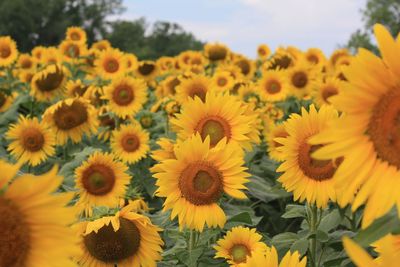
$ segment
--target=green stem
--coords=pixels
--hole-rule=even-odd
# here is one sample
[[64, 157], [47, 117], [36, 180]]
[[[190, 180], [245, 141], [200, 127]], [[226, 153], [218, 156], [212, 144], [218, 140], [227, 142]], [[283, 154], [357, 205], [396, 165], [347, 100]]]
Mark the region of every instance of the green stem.
[[316, 247], [317, 249], [317, 239], [316, 235], [318, 224], [318, 209], [316, 205], [314, 204], [309, 207], [310, 209], [310, 219], [309, 217], [310, 226], [309, 224], [310, 233], [314, 234], [310, 241], [310, 257], [312, 262], [312, 266], [315, 267], [317, 266]]

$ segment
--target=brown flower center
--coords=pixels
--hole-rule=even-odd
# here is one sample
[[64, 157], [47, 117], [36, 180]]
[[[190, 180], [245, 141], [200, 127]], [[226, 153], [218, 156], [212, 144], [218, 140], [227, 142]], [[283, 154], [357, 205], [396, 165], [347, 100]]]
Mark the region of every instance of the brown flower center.
[[108, 115], [104, 115], [99, 118], [100, 120], [100, 126], [104, 127], [108, 127], [110, 130], [114, 130], [116, 125], [116, 123], [114, 119]]
[[168, 88], [170, 93], [173, 94], [175, 94], [176, 90], [176, 87], [180, 84], [180, 80], [177, 78], [175, 78], [173, 79], [167, 83], [167, 88]]
[[76, 58], [80, 56], [80, 49], [78, 45], [71, 43], [70, 44], [69, 43], [65, 49], [65, 50], [64, 54], [68, 57], [72, 58]]
[[285, 55], [274, 59], [273, 63], [271, 65], [268, 69], [286, 69], [290, 67], [292, 63], [292, 59], [288, 56]]
[[0, 47], [0, 57], [3, 58], [8, 58], [11, 54], [11, 48], [8, 46], [4, 46], [6, 45]]
[[385, 95], [380, 98], [380, 99], [373, 109], [372, 115], [368, 126], [367, 133], [374, 145], [375, 150], [379, 158], [400, 169], [400, 153], [399, 155], [400, 147], [400, 94], [398, 88], [395, 88]]
[[281, 90], [281, 85], [278, 81], [274, 80], [268, 80], [265, 86], [265, 90], [266, 90], [268, 94], [276, 94], [280, 92]]
[[73, 32], [73, 34], [72, 32], [70, 36], [71, 38], [71, 39], [75, 41], [79, 41], [81, 38], [79, 33], [75, 32]]
[[266, 51], [262, 48], [259, 48], [258, 50], [258, 54], [262, 56], [265, 56], [266, 55]]
[[43, 92], [49, 92], [54, 90], [59, 89], [64, 79], [64, 73], [61, 68], [60, 69], [57, 65], [55, 71], [42, 76], [42, 77], [36, 80], [35, 82], [39, 90]]
[[69, 130], [74, 128], [86, 122], [88, 118], [88, 113], [86, 108], [83, 103], [78, 101], [74, 101], [70, 106], [64, 103], [56, 110], [53, 116], [53, 119], [58, 129], [65, 130]]
[[140, 145], [140, 141], [136, 134], [127, 134], [123, 136], [121, 140], [121, 145], [125, 151], [129, 152], [133, 152], [137, 150], [138, 149]]
[[319, 63], [319, 59], [316, 55], [312, 54], [311, 54], [307, 56], [307, 60], [312, 63], [317, 64]]
[[113, 58], [109, 58], [107, 59], [106, 59], [103, 65], [104, 69], [107, 73], [114, 73], [118, 71], [119, 67], [119, 63], [117, 59]]
[[219, 46], [213, 46], [209, 51], [208, 56], [211, 61], [213, 61], [224, 60], [227, 56], [227, 52], [226, 48]]
[[22, 141], [24, 149], [25, 149], [32, 152], [36, 152], [42, 149], [43, 146], [45, 141], [44, 137], [42, 133], [39, 129], [33, 128], [29, 128], [31, 129], [28, 129], [23, 132]]
[[134, 91], [132, 87], [126, 84], [121, 84], [116, 86], [113, 92], [113, 99], [116, 104], [121, 106], [125, 106], [130, 104], [134, 99]]
[[245, 59], [242, 59], [236, 62], [236, 66], [238, 66], [241, 70], [242, 74], [246, 76], [247, 75], [250, 73], [251, 68], [250, 63], [249, 61]]
[[32, 67], [32, 62], [29, 58], [25, 58], [21, 61], [21, 65], [20, 63], [22, 69], [28, 69]]
[[188, 96], [194, 99], [195, 97], [196, 96], [200, 98], [204, 103], [205, 101], [207, 91], [206, 87], [202, 84], [199, 84], [195, 83], [194, 85], [193, 83], [189, 89]]
[[210, 138], [210, 144], [211, 146], [215, 146], [219, 141], [225, 137], [227, 137], [228, 142], [231, 137], [231, 130], [230, 126], [225, 120], [218, 116], [209, 116], [200, 120], [195, 128], [195, 131], [200, 133], [201, 136], [204, 141], [208, 135]]
[[251, 253], [247, 246], [243, 244], [235, 244], [230, 250], [230, 254], [232, 258], [232, 260], [236, 263], [241, 263], [246, 262], [247, 256], [250, 256], [251, 254]]
[[217, 85], [221, 87], [224, 87], [227, 83], [227, 79], [224, 77], [219, 77], [217, 81]]
[[328, 87], [326, 87], [322, 89], [322, 96], [323, 100], [327, 103], [330, 103], [329, 98], [334, 95], [337, 95], [338, 93], [338, 92], [337, 88], [330, 86]]
[[103, 226], [97, 233], [92, 232], [84, 237], [84, 243], [87, 250], [91, 255], [98, 260], [108, 263], [114, 264], [135, 255], [139, 251], [141, 238], [140, 230], [138, 228], [134, 223], [127, 219], [119, 217], [120, 227], [116, 232], [111, 224]]
[[4, 105], [7, 99], [7, 97], [4, 93], [0, 92], [0, 108]]
[[331, 179], [335, 173], [336, 169], [340, 164], [342, 160], [341, 158], [334, 161], [330, 160], [318, 160], [311, 158], [311, 154], [315, 151], [324, 145], [310, 145], [305, 142], [299, 146], [299, 151], [298, 160], [299, 166], [305, 175], [311, 179], [318, 181], [322, 181]]
[[307, 74], [301, 71], [297, 72], [292, 76], [292, 83], [296, 88], [300, 89], [304, 88], [307, 84], [308, 83], [308, 79]]
[[0, 266], [14, 267], [27, 266], [26, 261], [29, 253], [31, 240], [29, 227], [19, 209], [14, 203], [0, 196]]
[[108, 166], [101, 164], [92, 164], [84, 170], [82, 180], [83, 185], [87, 192], [93, 195], [104, 195], [108, 193], [113, 189], [115, 182], [115, 175], [113, 170]]
[[223, 191], [223, 187], [222, 174], [214, 166], [207, 162], [199, 161], [200, 162], [191, 163], [184, 169], [179, 179], [179, 188], [181, 192], [183, 197], [190, 202], [195, 205], [206, 205], [214, 203], [219, 199]]
[[155, 65], [150, 63], [144, 63], [142, 64], [138, 67], [138, 69], [139, 73], [145, 76], [150, 75], [155, 69]]

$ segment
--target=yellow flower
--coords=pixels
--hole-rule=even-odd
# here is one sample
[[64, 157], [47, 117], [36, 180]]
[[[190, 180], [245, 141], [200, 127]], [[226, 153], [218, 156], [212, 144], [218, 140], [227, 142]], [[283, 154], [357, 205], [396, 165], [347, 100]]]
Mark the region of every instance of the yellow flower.
[[66, 93], [67, 97], [73, 98], [74, 97], [83, 97], [87, 96], [89, 85], [84, 84], [80, 79], [76, 80], [69, 80], [66, 85]]
[[258, 82], [258, 91], [263, 100], [269, 102], [273, 102], [285, 100], [288, 95], [289, 91], [289, 84], [287, 80], [286, 73], [285, 71], [270, 70], [263, 72], [262, 78]]
[[327, 62], [327, 60], [322, 50], [321, 50], [317, 48], [309, 48], [304, 54], [305, 59], [310, 63], [317, 66], [325, 66]]
[[223, 61], [227, 60], [230, 54], [229, 48], [222, 44], [216, 43], [207, 43], [204, 47], [204, 51], [206, 58], [207, 58], [212, 62], [216, 62]]
[[30, 165], [35, 166], [46, 160], [50, 156], [54, 155], [55, 151], [54, 147], [55, 145], [55, 139], [53, 134], [43, 122], [39, 122], [37, 118], [29, 119], [21, 116], [16, 124], [11, 124], [9, 129], [6, 134], [6, 138], [12, 140], [8, 147], [8, 151], [15, 157], [24, 162], [28, 162]]
[[239, 67], [244, 78], [245, 77], [247, 79], [252, 79], [256, 70], [256, 66], [255, 62], [243, 56], [238, 56], [240, 57], [235, 58], [233, 62], [233, 64]]
[[5, 93], [1, 92], [0, 93], [0, 112], [4, 112], [8, 110], [12, 105], [17, 95], [16, 93], [15, 93], [11, 95], [6, 95]]
[[211, 82], [214, 87], [217, 91], [228, 91], [233, 87], [234, 83], [234, 79], [230, 74], [228, 71], [216, 71], [213, 76], [211, 80]]
[[271, 248], [267, 248], [266, 252], [264, 253], [257, 251], [250, 256], [248, 256], [247, 260], [243, 267], [253, 267], [257, 266], [268, 267], [306, 267], [307, 262], [307, 258], [305, 257], [300, 261], [300, 255], [298, 251], [293, 252], [292, 254], [289, 250], [282, 259], [280, 263], [278, 263], [278, 255], [276, 249], [272, 246]]
[[115, 160], [113, 155], [97, 152], [95, 152], [79, 167], [75, 171], [76, 181], [76, 187], [79, 191], [79, 199], [76, 205], [88, 215], [92, 215], [92, 206], [100, 206], [115, 207], [119, 205], [119, 199], [125, 195], [126, 187], [129, 183], [131, 179], [131, 176], [127, 174], [128, 167], [124, 164]]
[[194, 135], [184, 141], [174, 148], [176, 159], [164, 160], [153, 168], [157, 173], [153, 175], [157, 180], [156, 184], [158, 188], [155, 194], [160, 197], [166, 197], [164, 204], [164, 211], [171, 209], [171, 220], [178, 216], [179, 225], [180, 229], [187, 227], [191, 229], [195, 229], [201, 232], [206, 224], [210, 227], [223, 227], [226, 221], [226, 217], [223, 211], [217, 203], [223, 192], [235, 198], [244, 199], [247, 197], [240, 189], [246, 189], [245, 183], [248, 181], [249, 174], [245, 172], [246, 168], [242, 166], [244, 162], [242, 154], [239, 148], [233, 144], [227, 144], [225, 139], [221, 140], [214, 148], [210, 148], [210, 139], [207, 137], [203, 143], [199, 135]]
[[65, 86], [68, 78], [69, 73], [65, 67], [61, 65], [51, 64], [46, 67], [42, 70], [38, 72], [32, 77], [31, 84], [31, 93], [37, 100], [42, 101], [50, 101], [60, 96], [64, 93]]
[[83, 222], [75, 226], [78, 231], [81, 238], [81, 244], [82, 256], [76, 259], [80, 266], [85, 267], [113, 267], [117, 265], [120, 267], [139, 267], [156, 266], [156, 261], [161, 260], [161, 255], [163, 242], [159, 234], [162, 230], [153, 224], [148, 217], [136, 213], [131, 211], [132, 206], [127, 206], [115, 215], [104, 217], [88, 222]]
[[[252, 255], [257, 252], [262, 253], [266, 251], [267, 247], [265, 243], [261, 242], [262, 237], [260, 234], [256, 233], [256, 229], [251, 229], [246, 227], [238, 226], [239, 227], [234, 227], [222, 238], [217, 241], [217, 245], [213, 247], [217, 252], [215, 257], [225, 258], [231, 266], [237, 267], [242, 266], [247, 263], [247, 257]], [[265, 265], [252, 265], [255, 266], [261, 266], [265, 267]]]
[[80, 58], [81, 57], [85, 56], [87, 53], [87, 48], [85, 43], [79, 43], [69, 40], [63, 40], [59, 46], [59, 50], [65, 61], [73, 63], [78, 62], [79, 62]]
[[8, 36], [0, 36], [0, 67], [5, 67], [10, 65], [17, 59], [18, 53], [17, 47], [15, 41]]
[[94, 61], [96, 73], [100, 75], [104, 79], [113, 79], [117, 77], [125, 74], [126, 68], [126, 64], [124, 61], [124, 54], [120, 51], [116, 49], [108, 48], [110, 49], [104, 50], [100, 53], [98, 58]]
[[20, 68], [18, 69], [27, 71], [31, 70], [34, 70], [36, 67], [37, 62], [36, 59], [28, 54], [20, 54], [17, 61], [17, 68]]
[[211, 82], [209, 78], [205, 76], [201, 75], [195, 75], [193, 76], [185, 79], [181, 79], [181, 80], [180, 84], [176, 86], [176, 98], [178, 102], [183, 103], [184, 103], [190, 99], [197, 97], [204, 101], [206, 96], [207, 92], [211, 90]]
[[271, 123], [264, 128], [266, 128], [265, 133], [265, 139], [268, 146], [268, 154], [270, 158], [276, 161], [282, 161], [286, 158], [283, 152], [278, 149], [283, 145], [277, 141], [276, 138], [285, 138], [289, 135], [285, 129], [285, 125], [281, 123], [277, 124]]
[[325, 81], [317, 83], [316, 88], [312, 94], [314, 96], [314, 100], [317, 105], [320, 106], [325, 105], [323, 104], [330, 105], [332, 104], [329, 99], [333, 96], [336, 95], [348, 85], [345, 82], [333, 77], [330, 77], [325, 79]]
[[[60, 193], [54, 194], [63, 181], [63, 177], [57, 175], [57, 166], [50, 171], [40, 176], [35, 176], [28, 174], [18, 177], [6, 189], [4, 194], [0, 194], [0, 266], [42, 266], [46, 265], [51, 266], [55, 265], [60, 266], [75, 266], [71, 259], [72, 256], [79, 255], [79, 241], [69, 225], [75, 221], [75, 209], [66, 206], [72, 197], [72, 194], [64, 193]], [[2, 180], [6, 174], [9, 181], [15, 175], [16, 169], [1, 161]], [[2, 182], [0, 179], [0, 187]]]
[[267, 60], [271, 53], [271, 51], [267, 44], [262, 44], [260, 45], [259, 45], [257, 49], [257, 53], [258, 57], [262, 60]]
[[99, 41], [98, 41], [92, 44], [91, 48], [95, 49], [99, 51], [103, 51], [113, 47], [112, 46], [108, 40], [101, 40]]
[[160, 83], [156, 88], [155, 95], [160, 99], [167, 97], [173, 96], [176, 92], [176, 87], [180, 84], [180, 80], [177, 76], [171, 75], [170, 75], [160, 82]]
[[152, 61], [140, 61], [137, 65], [137, 67], [135, 71], [135, 75], [140, 78], [148, 82], [152, 81], [158, 74], [159, 71], [156, 63]]
[[288, 80], [291, 91], [289, 92], [300, 99], [311, 94], [311, 93], [315, 88], [316, 84], [318, 81], [319, 77], [317, 69], [313, 68], [309, 63], [303, 60], [299, 60], [295, 65], [295, 66], [288, 70]]
[[79, 43], [85, 44], [87, 40], [87, 36], [85, 30], [84, 30], [80, 27], [68, 27], [66, 33], [66, 40], [69, 40], [74, 42]]

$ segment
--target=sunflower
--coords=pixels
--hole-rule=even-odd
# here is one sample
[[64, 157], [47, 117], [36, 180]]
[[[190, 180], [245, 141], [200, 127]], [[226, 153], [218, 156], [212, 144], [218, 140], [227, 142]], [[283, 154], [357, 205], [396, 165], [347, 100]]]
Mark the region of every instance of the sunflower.
[[66, 40], [69, 40], [74, 42], [79, 43], [85, 44], [87, 40], [87, 36], [85, 30], [84, 30], [80, 27], [68, 27], [66, 33]]
[[311, 204], [316, 203], [317, 207], [326, 207], [329, 200], [335, 201], [337, 193], [334, 187], [333, 179], [332, 178], [336, 170], [342, 159], [330, 160], [315, 160], [311, 158], [310, 154], [322, 145], [310, 145], [307, 140], [327, 128], [328, 122], [338, 117], [337, 113], [331, 106], [324, 106], [317, 112], [313, 104], [308, 112], [302, 107], [301, 116], [297, 114], [292, 114], [288, 120], [283, 124], [288, 135], [286, 138], [276, 138], [275, 141], [283, 145], [280, 148], [284, 161], [277, 170], [277, 172], [284, 172], [279, 178], [279, 180], [288, 192], [293, 192], [294, 200], [306, 201]]
[[183, 103], [184, 103], [190, 99], [197, 97], [204, 101], [206, 96], [207, 92], [210, 91], [212, 86], [211, 81], [209, 78], [203, 75], [194, 75], [188, 78], [182, 79], [180, 84], [176, 86], [176, 98], [178, 102]]
[[74, 63], [79, 61], [81, 57], [85, 56], [87, 53], [87, 48], [85, 43], [79, 43], [69, 40], [63, 40], [59, 46], [59, 50], [65, 61]]
[[233, 62], [233, 64], [239, 67], [244, 78], [245, 77], [247, 79], [252, 79], [256, 70], [256, 66], [255, 62], [243, 56], [238, 56], [240, 57], [235, 58]]
[[248, 82], [250, 83], [246, 83], [240, 84], [240, 85], [237, 91], [237, 94], [238, 98], [247, 103], [254, 103], [256, 104], [260, 102], [260, 99], [258, 87], [252, 82]]
[[174, 150], [174, 146], [177, 144], [174, 144], [173, 140], [172, 140], [168, 138], [162, 137], [156, 143], [160, 148], [152, 151], [151, 157], [155, 160], [159, 162], [169, 159], [176, 159], [175, 153]]
[[338, 49], [334, 51], [330, 57], [329, 61], [331, 66], [334, 68], [336, 67], [336, 64], [340, 58], [345, 57], [351, 56], [348, 50], [344, 48], [342, 49]]
[[30, 165], [35, 166], [46, 160], [50, 156], [54, 155], [55, 151], [54, 147], [55, 145], [55, 140], [53, 135], [44, 123], [39, 122], [37, 118], [28, 119], [22, 116], [21, 116], [16, 124], [11, 124], [9, 129], [6, 134], [6, 138], [12, 141], [7, 148], [13, 156], [24, 162], [29, 162]]
[[222, 44], [216, 43], [207, 43], [204, 47], [204, 53], [207, 59], [208, 59], [212, 62], [218, 62], [227, 60], [230, 54], [229, 48], [226, 46]]
[[116, 49], [112, 48], [105, 50], [100, 53], [98, 58], [94, 61], [95, 66], [95, 70], [102, 78], [107, 79], [113, 79], [117, 77], [125, 74], [126, 68], [126, 64], [124, 61], [124, 54], [120, 51]]
[[32, 56], [37, 60], [40, 61], [42, 57], [45, 53], [46, 49], [46, 47], [42, 46], [37, 46], [33, 48], [31, 52]]
[[271, 267], [306, 267], [307, 263], [307, 259], [305, 256], [301, 261], [300, 259], [301, 257], [298, 251], [292, 253], [289, 250], [282, 259], [278, 265], [278, 254], [275, 247], [271, 246], [273, 247], [269, 248], [264, 252], [257, 251], [250, 256], [248, 256], [246, 262], [242, 267], [252, 267], [256, 266]]
[[140, 124], [136, 123], [135, 124], [123, 125], [117, 130], [113, 131], [111, 139], [111, 148], [115, 155], [124, 162], [131, 164], [135, 163], [146, 156], [150, 149], [148, 144], [149, 142], [149, 134], [140, 127]]
[[328, 77], [330, 78], [327, 78], [322, 82], [316, 84], [316, 88], [312, 94], [314, 98], [314, 102], [319, 106], [321, 106], [325, 104], [327, 105], [331, 105], [332, 104], [329, 99], [333, 96], [338, 94], [340, 90], [346, 86], [345, 82], [333, 77]]
[[43, 115], [43, 121], [49, 125], [55, 135], [57, 145], [64, 145], [69, 138], [75, 143], [77, 143], [83, 138], [83, 134], [89, 135], [97, 132], [98, 122], [96, 114], [96, 109], [90, 104], [88, 100], [81, 98], [71, 98], [60, 101], [46, 109]]
[[101, 40], [99, 41], [98, 41], [92, 44], [91, 48], [95, 49], [99, 51], [102, 51], [112, 48], [112, 47], [109, 41], [107, 40]]
[[104, 94], [103, 98], [109, 101], [108, 105], [110, 110], [111, 111], [121, 118], [125, 118], [128, 116], [133, 115], [143, 108], [143, 106], [147, 100], [147, 87], [145, 82], [141, 79], [129, 77], [121, 77], [113, 80], [111, 84], [104, 89]]
[[60, 50], [55, 47], [48, 47], [43, 49], [43, 52], [39, 61], [40, 63], [44, 65], [55, 64], [62, 64], [63, 62], [63, 55], [60, 51]]
[[266, 70], [278, 70], [289, 69], [293, 66], [295, 61], [292, 55], [287, 52], [280, 52], [275, 54], [274, 55], [274, 56], [268, 60], [263, 64], [263, 69]]
[[101, 206], [116, 207], [119, 203], [119, 199], [125, 195], [126, 187], [129, 183], [131, 179], [131, 176], [127, 174], [128, 167], [124, 164], [115, 160], [113, 155], [99, 152], [95, 152], [79, 167], [75, 171], [76, 180], [75, 181], [80, 196], [76, 205], [88, 215], [92, 215], [92, 206]]
[[0, 112], [4, 112], [8, 110], [12, 105], [17, 96], [17, 93], [16, 93], [9, 95], [5, 94], [5, 93], [0, 91]]
[[156, 266], [156, 261], [161, 260], [161, 255], [163, 242], [159, 234], [162, 230], [153, 224], [148, 217], [131, 211], [131, 206], [128, 205], [115, 215], [103, 217], [92, 221], [83, 222], [77, 225], [76, 228], [81, 238], [81, 248], [83, 255], [76, 259], [80, 266], [85, 267], [113, 267], [117, 265], [120, 267], [137, 267]]
[[343, 239], [343, 245], [346, 252], [350, 258], [357, 266], [374, 267], [397, 267], [400, 260], [400, 236], [396, 235], [389, 234], [374, 243], [375, 250], [378, 254], [378, 258], [374, 259], [356, 243], [348, 237], [346, 235]]
[[234, 79], [230, 74], [228, 71], [216, 71], [213, 76], [211, 80], [211, 82], [214, 88], [218, 91], [228, 91], [233, 87], [234, 83]]
[[8, 36], [1, 36], [0, 39], [0, 67], [5, 67], [10, 65], [17, 59], [18, 53], [17, 47], [15, 41]]
[[36, 67], [37, 62], [36, 59], [28, 54], [20, 54], [17, 61], [17, 68], [19, 68], [21, 70], [27, 71], [31, 71], [35, 69]]
[[228, 143], [233, 142], [240, 144], [244, 148], [249, 148], [251, 141], [247, 135], [252, 131], [251, 126], [252, 120], [250, 116], [244, 115], [244, 110], [241, 102], [237, 98], [226, 93], [223, 94], [210, 92], [205, 96], [205, 103], [198, 98], [188, 100], [181, 108], [181, 114], [177, 114], [175, 118], [171, 119], [171, 124], [175, 126], [178, 131], [178, 138], [183, 141], [195, 133], [199, 133], [203, 140], [209, 135], [211, 146], [215, 146], [221, 139], [226, 138]]
[[85, 96], [88, 91], [89, 85], [84, 84], [80, 79], [76, 80], [69, 80], [66, 85], [66, 93], [67, 97], [71, 97], [72, 98], [74, 97]]
[[315, 87], [318, 82], [319, 76], [316, 68], [312, 67], [309, 63], [303, 60], [299, 60], [288, 72], [288, 80], [291, 91], [289, 92], [301, 100], [303, 97], [309, 96], [315, 88]]
[[[16, 178], [0, 195], [0, 266], [14, 267], [23, 266], [75, 266], [71, 260], [72, 256], [79, 255], [79, 241], [69, 225], [75, 221], [75, 209], [66, 206], [73, 196], [67, 193], [60, 193], [54, 194], [63, 181], [63, 177], [57, 175], [57, 166], [50, 171], [40, 176], [35, 176], [26, 174]], [[11, 165], [4, 162], [0, 162], [2, 173], [0, 182], [0, 186], [3, 186], [15, 176], [18, 169]]]
[[135, 71], [135, 75], [138, 77], [143, 79], [148, 82], [152, 81], [158, 74], [159, 70], [157, 65], [155, 62], [151, 61], [140, 61], [137, 65], [137, 67]]
[[[225, 258], [231, 266], [239, 267], [246, 263], [247, 257], [257, 252], [262, 253], [266, 251], [267, 247], [265, 243], [261, 242], [262, 237], [260, 234], [256, 233], [256, 229], [251, 229], [246, 227], [238, 226], [239, 227], [234, 227], [222, 238], [217, 241], [217, 245], [213, 247], [217, 252], [215, 257]], [[265, 266], [263, 265], [253, 265], [256, 266]]]
[[258, 58], [264, 61], [265, 60], [267, 60], [271, 53], [271, 51], [269, 47], [265, 44], [262, 44], [258, 46], [257, 51]]
[[32, 77], [31, 84], [31, 93], [37, 100], [42, 101], [50, 101], [57, 97], [61, 96], [64, 92], [65, 85], [69, 74], [67, 70], [64, 66], [60, 65], [53, 64], [49, 65], [42, 70], [38, 72]]
[[317, 48], [309, 48], [304, 54], [305, 59], [311, 64], [319, 66], [323, 66], [326, 65], [327, 60], [322, 50], [321, 50]]
[[134, 54], [130, 53], [125, 53], [123, 59], [125, 63], [127, 72], [131, 72], [137, 69], [138, 64], [138, 60], [136, 56]]
[[269, 70], [263, 72], [262, 77], [258, 82], [258, 91], [263, 100], [269, 102], [273, 102], [285, 100], [288, 95], [289, 91], [289, 84], [287, 80], [286, 73], [285, 71]]
[[164, 204], [164, 211], [171, 209], [171, 220], [178, 216], [180, 230], [185, 226], [191, 229], [195, 229], [202, 232], [206, 223], [210, 227], [223, 227], [226, 221], [226, 217], [223, 211], [217, 203], [223, 192], [235, 198], [245, 199], [246, 195], [239, 189], [246, 189], [245, 183], [248, 181], [249, 174], [245, 172], [246, 168], [242, 166], [244, 164], [243, 155], [237, 145], [226, 143], [226, 139], [221, 140], [214, 148], [210, 148], [210, 139], [208, 136], [203, 143], [200, 135], [193, 135], [174, 148], [176, 159], [165, 160], [155, 166], [155, 169], [160, 171], [153, 175], [157, 180], [156, 184], [158, 188], [155, 194], [160, 197], [166, 197]]
[[288, 134], [285, 128], [285, 125], [281, 123], [271, 123], [265, 127], [266, 129], [264, 136], [265, 134], [265, 139], [268, 146], [268, 154], [270, 158], [276, 161], [280, 162], [284, 160], [285, 156], [283, 152], [278, 149], [283, 145], [275, 139], [278, 138], [285, 138], [289, 135]]
[[157, 62], [156, 63], [162, 74], [169, 72], [170, 72], [174, 71], [175, 67], [176, 59], [173, 57], [161, 56], [163, 57], [158, 58]]
[[314, 156], [323, 159], [339, 157], [344, 157], [344, 161], [335, 174], [334, 179], [337, 189], [344, 193], [337, 201], [342, 206], [352, 203], [353, 211], [365, 203], [362, 225], [363, 229], [391, 209], [395, 203], [400, 210], [400, 196], [397, 191], [400, 185], [400, 167], [399, 146], [400, 138], [397, 119], [400, 108], [400, 91], [399, 82], [400, 66], [395, 59], [400, 55], [400, 48], [387, 30], [381, 25], [375, 25], [374, 30], [383, 59], [379, 58], [367, 50], [361, 49], [358, 55], [354, 58], [350, 67], [346, 68], [345, 73], [349, 81], [348, 86], [337, 95], [330, 98], [333, 105], [346, 114], [340, 120], [333, 122], [328, 129], [310, 141], [326, 144], [322, 149], [317, 151]]
[[157, 97], [161, 99], [161, 98], [165, 97], [172, 96], [176, 93], [176, 87], [181, 83], [180, 79], [177, 76], [171, 75], [169, 76], [160, 82], [156, 89], [155, 93]]
[[112, 132], [115, 129], [116, 125], [116, 121], [115, 117], [110, 116], [108, 106], [101, 106], [98, 110], [99, 128], [98, 135], [98, 139], [103, 141], [105, 142], [109, 140]]

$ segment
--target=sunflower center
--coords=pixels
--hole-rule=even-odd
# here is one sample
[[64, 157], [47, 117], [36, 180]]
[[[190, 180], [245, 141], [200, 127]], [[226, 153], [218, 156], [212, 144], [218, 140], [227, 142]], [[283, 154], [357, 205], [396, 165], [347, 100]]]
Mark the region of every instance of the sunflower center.
[[227, 83], [227, 79], [225, 77], [222, 77], [218, 78], [217, 82], [218, 86], [221, 86], [222, 87], [226, 85]]
[[232, 259], [235, 263], [241, 263], [245, 262], [248, 255], [252, 255], [246, 245], [240, 244], [236, 244], [231, 248], [230, 252]]
[[15, 267], [22, 266], [26, 266], [26, 261], [30, 248], [31, 239], [30, 236], [30, 230], [24, 219], [24, 216], [20, 212], [17, 206], [10, 201], [0, 196], [0, 266]]
[[66, 49], [65, 52], [66, 50], [66, 56], [70, 57], [71, 58], [75, 58], [79, 57], [80, 53], [80, 51], [79, 47], [75, 44], [69, 44]]
[[114, 73], [118, 71], [119, 67], [119, 63], [116, 59], [112, 58], [111, 58], [107, 60], [106, 60], [104, 64], [104, 68], [106, 72], [110, 73]]
[[113, 99], [115, 103], [121, 106], [125, 106], [130, 104], [134, 99], [134, 92], [130, 86], [126, 85], [120, 85], [116, 87], [113, 92]]
[[120, 228], [115, 232], [111, 224], [103, 226], [97, 233], [92, 232], [84, 237], [84, 243], [87, 250], [94, 258], [107, 263], [116, 263], [135, 255], [139, 251], [141, 238], [140, 231], [134, 223], [127, 219], [123, 218], [119, 218]]
[[116, 123], [114, 119], [108, 115], [107, 115], [100, 117], [100, 126], [106, 127], [112, 130], [114, 130], [116, 125]]
[[205, 101], [206, 96], [206, 92], [207, 90], [201, 85], [196, 84], [191, 87], [188, 95], [192, 98], [194, 98], [196, 96], [200, 98], [204, 103]]
[[193, 204], [196, 205], [206, 205], [211, 204], [217, 201], [220, 197], [222, 193], [223, 189], [222, 178], [222, 174], [212, 165], [206, 162], [201, 161], [189, 164], [183, 171], [179, 179], [179, 187], [183, 197]]
[[321, 181], [331, 179], [335, 172], [337, 167], [341, 162], [341, 158], [334, 161], [330, 160], [318, 160], [311, 158], [311, 154], [315, 151], [324, 145], [310, 145], [305, 142], [300, 146], [299, 151], [298, 160], [299, 166], [303, 173], [311, 179], [318, 181]]
[[289, 68], [289, 67], [292, 63], [292, 61], [290, 57], [285, 55], [285, 56], [280, 57], [275, 59], [271, 65], [268, 69], [285, 69]]
[[26, 69], [27, 69], [31, 68], [32, 64], [32, 61], [26, 58], [27, 59], [24, 59], [21, 63], [21, 68]]
[[54, 121], [57, 127], [58, 128], [62, 130], [69, 130], [74, 128], [86, 122], [88, 118], [88, 114], [86, 108], [83, 104], [78, 101], [74, 101], [70, 106], [63, 103], [55, 112], [53, 116]]
[[49, 92], [58, 89], [62, 83], [64, 79], [64, 74], [62, 70], [59, 68], [57, 66], [55, 71], [43, 76], [37, 80], [36, 79], [36, 84], [39, 90], [45, 92]]
[[338, 94], [338, 90], [334, 87], [325, 87], [327, 88], [323, 88], [322, 93], [322, 97], [325, 102], [329, 103], [331, 102], [327, 99], [334, 95], [337, 95]]
[[76, 33], [78, 32], [73, 32], [71, 35], [71, 39], [75, 41], [79, 41], [81, 38], [80, 39], [80, 34]]
[[295, 73], [292, 78], [292, 83], [295, 87], [300, 88], [304, 88], [307, 84], [308, 80], [307, 75], [303, 72], [300, 71]]
[[210, 137], [210, 144], [211, 146], [215, 146], [219, 141], [225, 137], [229, 140], [231, 137], [231, 129], [229, 125], [225, 120], [220, 117], [216, 116], [208, 116], [208, 117], [201, 119], [198, 124], [195, 128], [195, 131], [199, 132], [203, 140], [208, 136]]
[[307, 60], [312, 63], [317, 64], [319, 63], [319, 59], [316, 55], [312, 54], [307, 56]]
[[216, 47], [211, 48], [209, 52], [209, 59], [212, 61], [224, 60], [227, 56], [227, 50], [223, 47], [216, 46]]
[[248, 60], [243, 59], [239, 61], [235, 64], [241, 69], [242, 74], [246, 75], [245, 76], [249, 74], [251, 69], [250, 62], [249, 64]]
[[6, 100], [6, 95], [1, 92], [0, 93], [0, 108], [5, 104]]
[[145, 64], [140, 65], [138, 69], [139, 73], [146, 76], [147, 75], [151, 74], [154, 70], [155, 68], [154, 64], [147, 63], [143, 63]]
[[169, 91], [171, 94], [175, 94], [176, 90], [175, 88], [180, 84], [180, 80], [177, 78], [175, 78], [171, 80], [168, 84]]
[[258, 50], [258, 54], [262, 56], [266, 55], [266, 51], [262, 48], [259, 48]]
[[22, 140], [23, 146], [26, 150], [33, 152], [36, 152], [42, 149], [45, 140], [43, 135], [39, 130], [35, 128], [30, 128], [32, 129], [27, 129], [23, 134]]
[[266, 85], [266, 91], [270, 94], [275, 94], [280, 92], [281, 90], [281, 85], [278, 81], [272, 80]]
[[115, 182], [115, 175], [113, 170], [109, 167], [105, 165], [101, 164], [92, 164], [83, 172], [83, 176], [82, 181], [84, 187], [90, 194], [95, 195], [104, 195], [108, 193], [113, 189]]
[[368, 127], [367, 133], [368, 133], [379, 158], [400, 169], [400, 155], [398, 151], [400, 150], [400, 94], [397, 89], [397, 88], [392, 90], [381, 98], [375, 106], [372, 113]]
[[11, 54], [11, 50], [9, 46], [4, 46], [0, 47], [0, 57], [3, 58], [8, 58]]
[[140, 144], [139, 138], [134, 134], [128, 134], [124, 136], [123, 137], [121, 141], [121, 146], [123, 147], [124, 151], [130, 152], [134, 152], [135, 151], [139, 148]]

